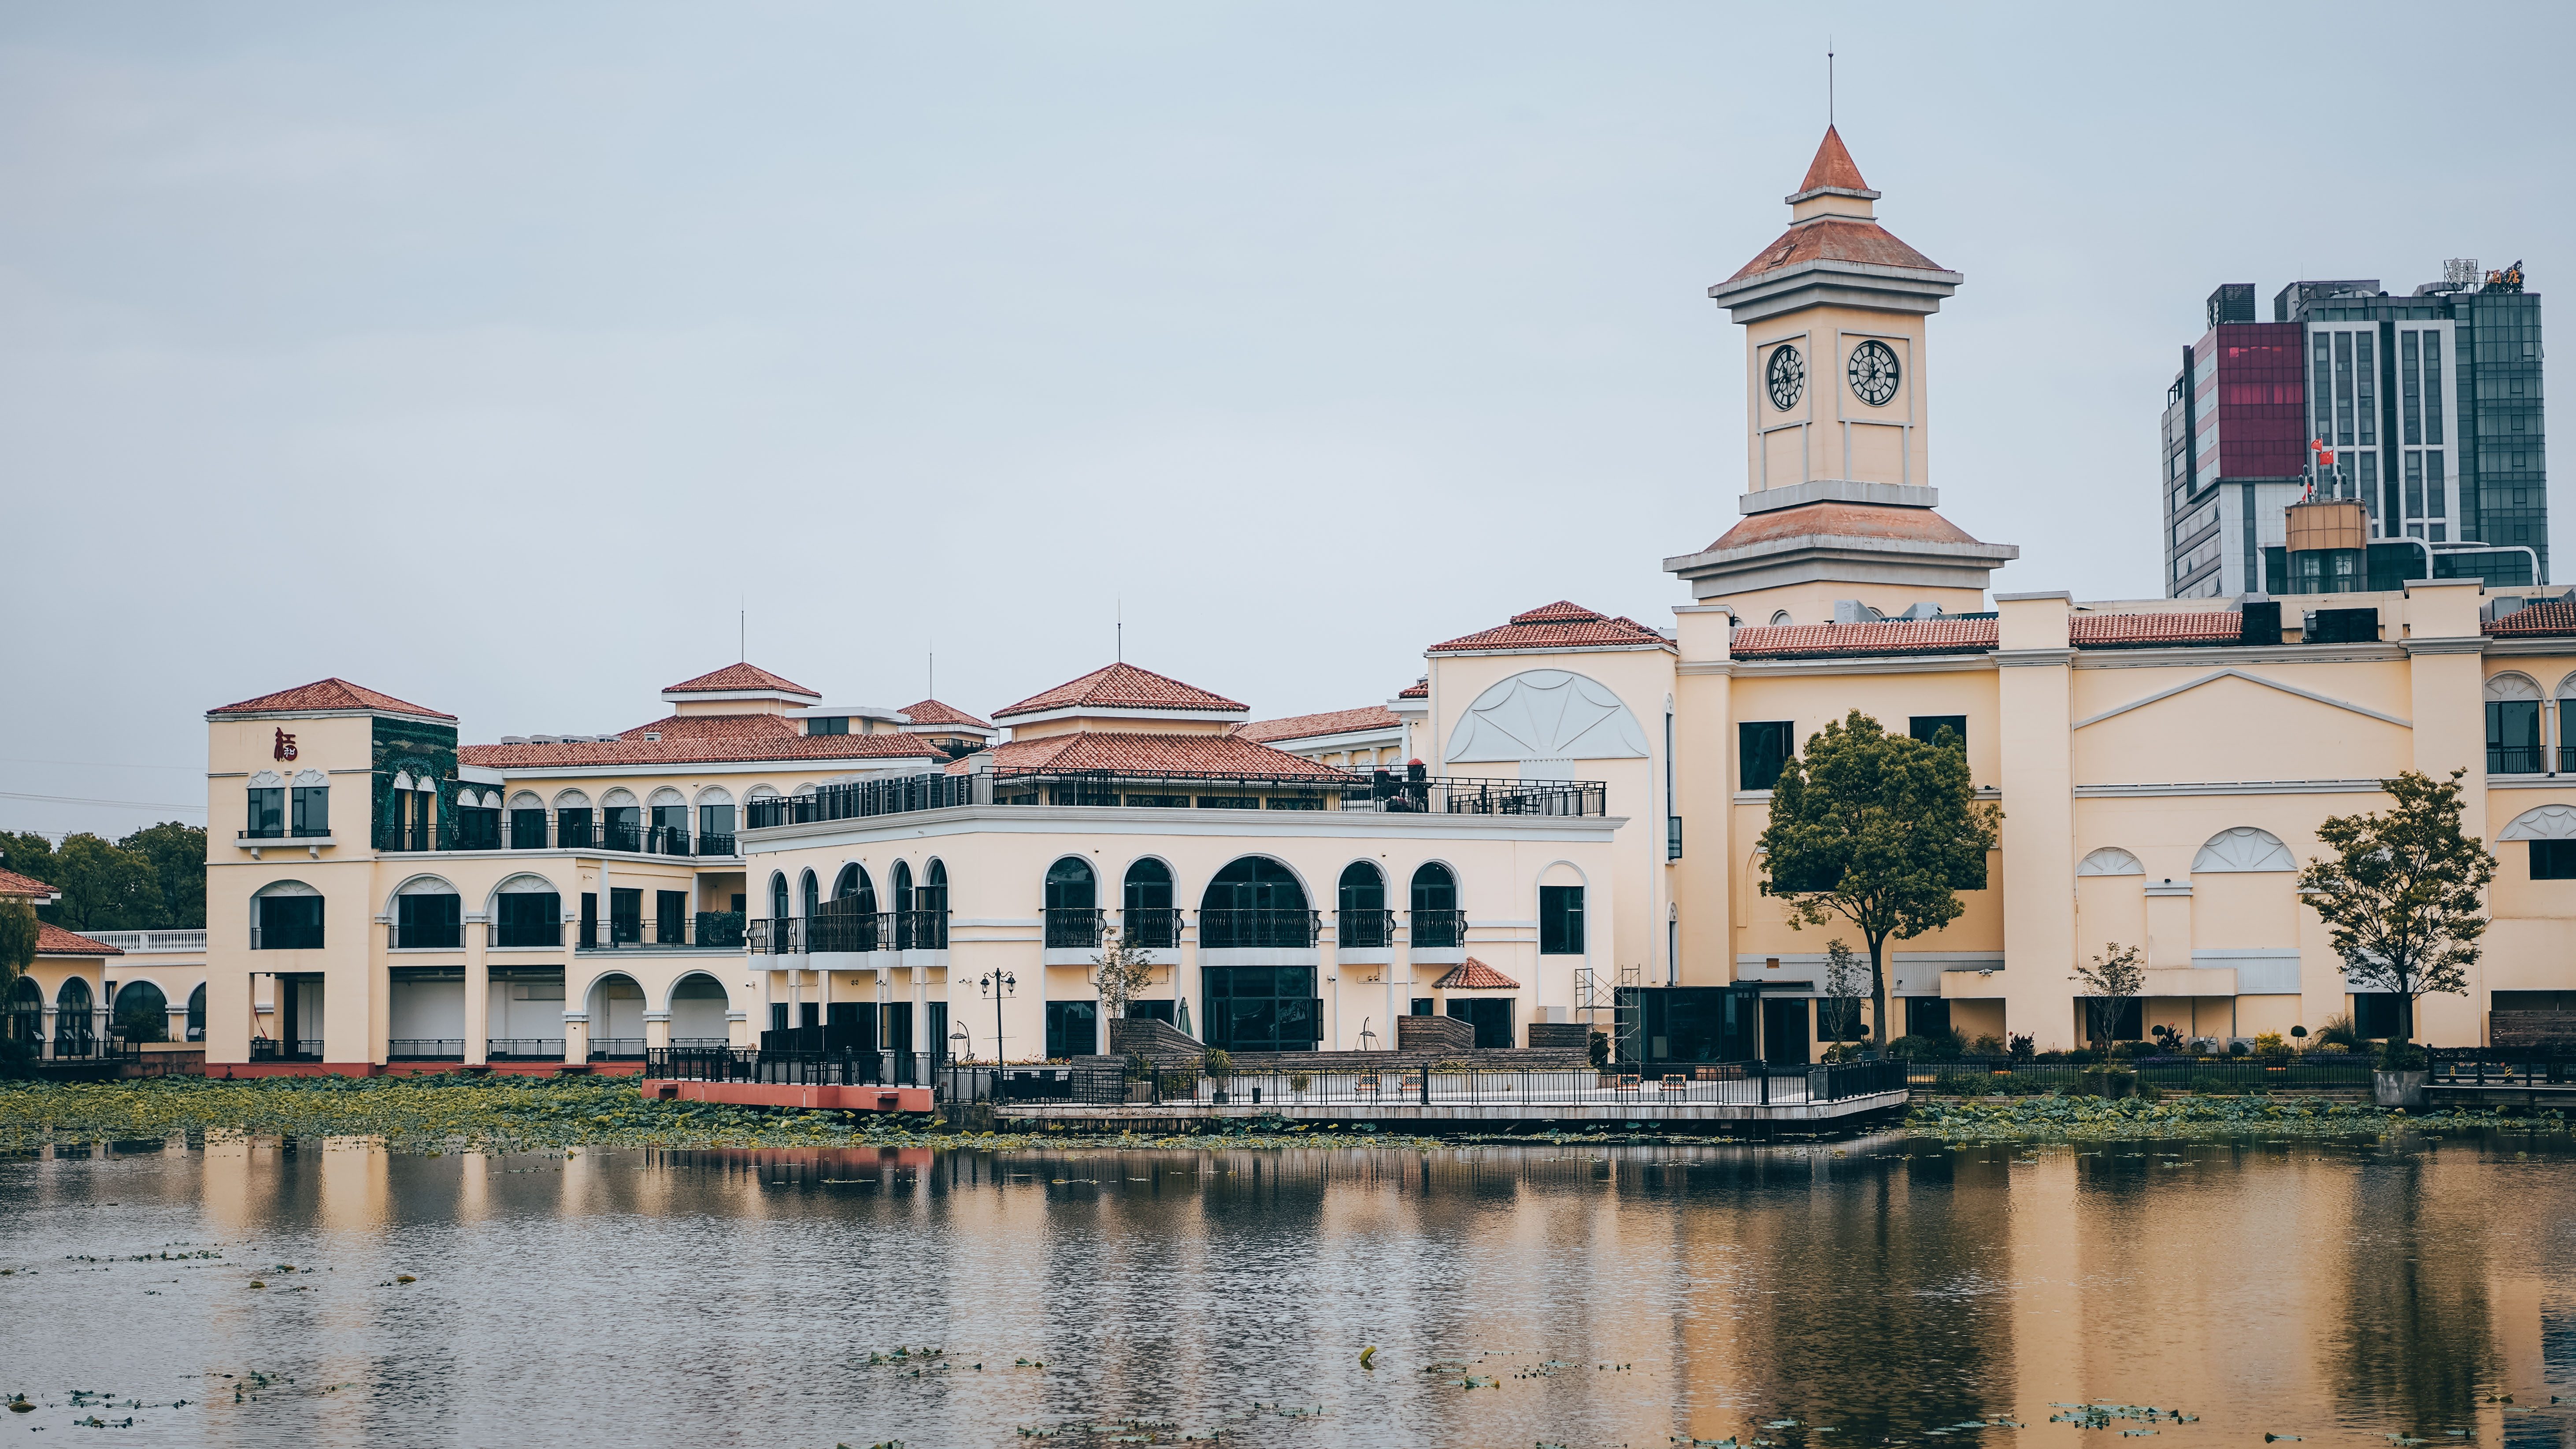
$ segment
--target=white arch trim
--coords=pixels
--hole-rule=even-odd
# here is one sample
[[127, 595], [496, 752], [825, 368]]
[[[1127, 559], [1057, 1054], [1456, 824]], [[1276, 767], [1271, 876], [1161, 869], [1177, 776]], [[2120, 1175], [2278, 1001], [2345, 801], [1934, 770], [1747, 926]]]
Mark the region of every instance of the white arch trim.
[[2523, 673], [2508, 671], [2489, 677], [2484, 683], [2483, 694], [2486, 701], [2537, 701], [2543, 698], [2542, 690], [2536, 681]]
[[2277, 837], [2259, 827], [2232, 827], [2212, 837], [2197, 853], [2192, 866], [2193, 873], [2234, 873], [2296, 871], [2297, 863], [2283, 842]]
[[2079, 877], [2098, 876], [2142, 876], [2144, 872], [2143, 864], [2134, 854], [2118, 847], [2103, 847], [2090, 852], [2080, 861], [2076, 873]]
[[2576, 701], [2576, 673], [2571, 673], [2557, 685], [2555, 697], [2563, 701]]
[[560, 903], [563, 893], [555, 883], [543, 875], [531, 872], [523, 872], [507, 876], [488, 893], [484, 906], [484, 913], [488, 918], [497, 915], [497, 897], [506, 894], [557, 894]]
[[621, 787], [608, 790], [602, 798], [603, 808], [624, 808], [635, 807], [638, 803], [635, 796], [628, 790]]
[[282, 788], [285, 781], [276, 771], [262, 770], [250, 777], [247, 788]]
[[676, 789], [666, 786], [653, 790], [648, 798], [648, 804], [655, 807], [663, 807], [683, 805], [687, 803], [685, 797]]
[[1646, 736], [1636, 717], [1613, 691], [1588, 677], [1562, 670], [1542, 669], [1516, 674], [1490, 687], [1477, 697], [1452, 733], [1445, 758], [1459, 762], [1641, 758], [1648, 754]]
[[[1287, 871], [1296, 882], [1305, 899], [1307, 909], [1322, 909], [1316, 904], [1320, 897], [1304, 871], [1291, 861], [1267, 850], [1249, 850], [1230, 855], [1200, 885], [1192, 897], [1203, 904], [1207, 889], [1214, 884], [1214, 876], [1239, 860], [1256, 857], [1267, 860]], [[1177, 871], [1174, 888], [1176, 906], [1185, 899], [1183, 888], [1177, 879]], [[1338, 900], [1338, 875], [1336, 875], [1334, 897]], [[927, 868], [922, 873], [922, 883], [927, 883]], [[1390, 896], [1397, 889], [1390, 883]], [[1409, 884], [1410, 876], [1408, 872], [1405, 879]]]
[[392, 781], [391, 788], [396, 791], [407, 792], [411, 791], [414, 787], [412, 778], [407, 771], [398, 771]]
[[543, 800], [533, 792], [521, 791], [510, 797], [509, 806], [512, 810], [527, 809], [545, 809]]
[[2563, 804], [2550, 804], [2529, 810], [2516, 817], [2499, 835], [2499, 840], [2576, 840], [2576, 808]]
[[294, 786], [307, 788], [328, 786], [328, 778], [322, 771], [308, 768], [297, 773], [291, 781]]
[[671, 1009], [679, 987], [693, 980], [703, 979], [715, 985], [721, 997], [730, 1009], [730, 992], [719, 977], [705, 970], [692, 970], [682, 973], [672, 981], [664, 996], [660, 1009], [666, 1012]]
[[2406, 728], [2412, 727], [2409, 720], [2332, 697], [2289, 685], [2234, 668], [2220, 669], [2075, 722], [2069, 728], [2078, 730], [2217, 681], [2231, 677], [2308, 700]]
[[252, 899], [269, 896], [318, 896], [323, 894], [309, 884], [296, 880], [281, 880], [266, 884], [252, 893]]
[[589, 797], [580, 789], [566, 789], [558, 792], [554, 799], [554, 809], [580, 809], [589, 808], [591, 804]]
[[710, 785], [701, 788], [697, 794], [695, 803], [701, 806], [714, 805], [720, 806], [734, 804], [734, 799], [731, 793], [722, 786]]

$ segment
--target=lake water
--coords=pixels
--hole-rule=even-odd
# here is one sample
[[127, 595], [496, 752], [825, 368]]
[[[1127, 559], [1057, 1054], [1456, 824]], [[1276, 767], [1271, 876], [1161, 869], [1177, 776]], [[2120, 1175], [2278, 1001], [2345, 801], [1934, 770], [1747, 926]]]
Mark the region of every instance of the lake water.
[[[2162, 1446], [2262, 1444], [2264, 1432], [2387, 1449], [2389, 1437], [2526, 1449], [2576, 1442], [2576, 1159], [2557, 1135], [2459, 1133], [2381, 1141], [1958, 1148], [1891, 1140], [1812, 1148], [1527, 1146], [1430, 1150], [697, 1153], [585, 1150], [571, 1156], [393, 1155], [364, 1144], [134, 1146], [0, 1163], [0, 1388], [40, 1407], [0, 1418], [0, 1436], [33, 1443], [412, 1445], [565, 1443], [1010, 1445], [1044, 1428], [1084, 1444], [1215, 1431], [1242, 1445], [1669, 1445], [1676, 1437], [1810, 1446], [2119, 1445], [2151, 1429]], [[2083, 1401], [2174, 1409], [2197, 1418], [2051, 1423]]]

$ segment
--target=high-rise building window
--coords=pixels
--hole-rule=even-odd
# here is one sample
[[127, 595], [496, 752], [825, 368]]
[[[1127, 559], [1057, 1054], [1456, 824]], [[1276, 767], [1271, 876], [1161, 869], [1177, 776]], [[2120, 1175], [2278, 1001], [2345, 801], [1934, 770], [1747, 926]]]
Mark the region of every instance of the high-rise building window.
[[2402, 411], [2402, 441], [2409, 446], [2421, 444], [2421, 387], [2419, 345], [2419, 334], [2411, 329], [2399, 334], [2400, 348], [2399, 371]]
[[2426, 517], [2423, 469], [2423, 453], [2419, 450], [2408, 450], [2403, 455], [2405, 515], [2410, 523]]
[[2355, 347], [2356, 405], [2358, 444], [2366, 447], [2375, 445], [2377, 412], [2375, 393], [2377, 373], [2374, 354], [2375, 338], [2369, 331], [2354, 334]]
[[2354, 445], [2352, 355], [2352, 333], [2336, 332], [2332, 334], [2334, 363], [2335, 441], [2338, 447]]
[[2448, 517], [2447, 496], [2443, 453], [2438, 450], [2428, 450], [2425, 455], [2428, 518], [2441, 519]]
[[2442, 333], [2428, 330], [2423, 334], [2426, 413], [2426, 443], [2439, 446], [2444, 443], [2444, 410], [2442, 394]]
[[2321, 440], [2333, 437], [2332, 414], [2332, 396], [2329, 334], [2317, 331], [2312, 338], [2312, 376], [2310, 395], [2314, 402], [2315, 419], [2313, 436]]
[[2374, 531], [2384, 535], [2393, 531], [2391, 524], [2397, 513], [2393, 505], [2383, 509], [2379, 486], [2378, 453], [2358, 454], [2358, 490], [2365, 501], [2373, 521]]

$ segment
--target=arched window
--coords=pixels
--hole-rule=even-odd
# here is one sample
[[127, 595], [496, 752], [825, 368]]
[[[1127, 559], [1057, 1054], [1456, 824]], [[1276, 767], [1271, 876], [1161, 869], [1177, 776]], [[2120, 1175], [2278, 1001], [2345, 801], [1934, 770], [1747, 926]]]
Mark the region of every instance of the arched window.
[[1417, 948], [1450, 949], [1463, 945], [1464, 921], [1457, 905], [1457, 887], [1454, 874], [1444, 865], [1433, 861], [1420, 866], [1412, 876], [1409, 924], [1411, 945]]
[[1782, 627], [1791, 626], [1794, 621], [1789, 612], [1785, 610], [1778, 610], [1771, 616], [1770, 625], [1774, 627]]
[[206, 1024], [206, 985], [201, 982], [193, 990], [187, 1003], [186, 1039], [193, 1042], [200, 1042], [204, 1040]]
[[436, 877], [421, 877], [405, 883], [398, 891], [394, 900], [395, 944], [400, 949], [456, 949], [462, 945], [461, 899], [451, 883]]
[[2536, 682], [2518, 673], [2502, 673], [2487, 680], [2484, 689], [2485, 736], [2488, 774], [2537, 774], [2545, 770], [2542, 731], [2542, 693]]
[[544, 849], [547, 843], [547, 813], [542, 799], [532, 792], [521, 791], [510, 797], [505, 824], [511, 849]]
[[280, 881], [261, 888], [253, 898], [251, 950], [319, 949], [324, 945], [324, 899], [317, 890], [299, 881]]
[[897, 949], [946, 950], [948, 945], [948, 879], [944, 864], [935, 858], [928, 863], [918, 887], [912, 887], [908, 863], [898, 861], [895, 880], [899, 897], [908, 897], [908, 907], [898, 918]]
[[732, 795], [721, 786], [709, 786], [699, 790], [696, 800], [698, 813], [699, 853], [703, 855], [728, 855], [732, 853], [737, 817]]
[[773, 919], [782, 919], [791, 915], [789, 889], [784, 873], [773, 872], [770, 884], [770, 914]]
[[1096, 875], [1087, 860], [1069, 855], [1054, 862], [1047, 871], [1044, 883], [1045, 946], [1050, 949], [1087, 949], [1097, 947], [1101, 936], [1101, 915], [1097, 907]]
[[1128, 945], [1150, 949], [1168, 949], [1178, 946], [1178, 912], [1174, 908], [1174, 888], [1171, 870], [1161, 859], [1143, 858], [1131, 863], [1124, 876], [1122, 930], [1124, 939]]
[[596, 823], [591, 802], [585, 794], [577, 790], [565, 790], [555, 797], [557, 836], [556, 845], [560, 848], [594, 848], [598, 842], [595, 832]]
[[920, 909], [944, 913], [948, 908], [949, 880], [944, 862], [935, 858], [929, 862], [921, 892]]
[[66, 980], [56, 994], [56, 1050], [58, 1055], [87, 1055], [95, 1041], [96, 1024], [93, 1018], [93, 995], [85, 978], [73, 977]]
[[510, 877], [499, 885], [490, 904], [492, 919], [490, 941], [494, 947], [553, 947], [561, 945], [561, 896], [553, 882], [539, 875], [521, 874]]
[[706, 1048], [727, 1046], [729, 998], [720, 980], [703, 972], [687, 975], [673, 985], [668, 1003], [673, 1046]]
[[30, 1049], [41, 1041], [44, 996], [41, 987], [30, 977], [21, 974], [9, 986], [6, 1001], [6, 1030], [8, 1042], [22, 1050]]
[[1392, 921], [1386, 906], [1385, 876], [1373, 862], [1354, 861], [1343, 870], [1338, 885], [1337, 945], [1344, 949], [1382, 949], [1391, 945]]
[[1215, 875], [1203, 895], [1201, 911], [1201, 947], [1208, 949], [1264, 948], [1268, 947], [1311, 948], [1315, 942], [1315, 924], [1299, 881], [1283, 864], [1265, 857], [1249, 856], [1235, 859]]
[[833, 894], [836, 900], [853, 900], [858, 903], [849, 909], [873, 915], [877, 910], [875, 889], [872, 880], [862, 864], [853, 862], [845, 865], [837, 877]]
[[168, 1040], [168, 1005], [165, 994], [156, 984], [148, 981], [131, 981], [119, 988], [115, 997], [113, 1011], [115, 1033], [126, 1040], [138, 1042], [159, 1042]]
[[800, 878], [800, 893], [804, 916], [811, 917], [817, 913], [820, 898], [818, 879], [815, 872], [809, 868], [802, 872]]

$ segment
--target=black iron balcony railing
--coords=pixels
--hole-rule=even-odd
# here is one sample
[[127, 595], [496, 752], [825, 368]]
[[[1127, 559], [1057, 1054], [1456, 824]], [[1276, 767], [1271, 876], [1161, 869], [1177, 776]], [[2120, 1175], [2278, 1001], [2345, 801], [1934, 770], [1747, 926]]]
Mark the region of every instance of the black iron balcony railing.
[[491, 944], [497, 947], [560, 947], [563, 937], [563, 924], [558, 918], [539, 921], [501, 921], [493, 924]]
[[1463, 912], [1453, 909], [1415, 909], [1409, 912], [1410, 946], [1416, 949], [1454, 949], [1463, 945], [1465, 930], [1465, 917]]
[[1394, 913], [1390, 910], [1373, 908], [1342, 909], [1337, 914], [1336, 928], [1337, 944], [1340, 949], [1382, 949], [1391, 946], [1394, 932]]
[[[504, 813], [486, 809], [451, 810], [438, 824], [415, 820], [382, 824], [374, 833], [375, 848], [388, 852], [569, 849], [598, 850], [680, 857], [730, 857], [736, 854], [736, 836], [730, 832], [696, 835], [687, 827], [618, 820], [568, 820], [534, 811]], [[245, 833], [244, 839], [296, 839], [295, 835]]]
[[736, 854], [735, 834], [728, 832], [703, 832], [697, 838], [697, 854], [701, 856], [730, 857]]
[[625, 1038], [607, 1037], [591, 1039], [588, 1046], [588, 1061], [642, 1061], [646, 1053], [645, 1038]]
[[754, 918], [748, 923], [746, 939], [750, 955], [793, 955], [814, 952], [860, 952], [894, 950], [944, 950], [948, 948], [948, 913], [939, 909], [873, 913], [832, 911], [828, 903], [813, 917]]
[[2541, 774], [2544, 770], [2545, 749], [2538, 746], [2511, 746], [2490, 744], [2487, 748], [2487, 774]]
[[388, 947], [396, 949], [460, 949], [463, 943], [463, 926], [457, 922], [431, 921], [406, 924], [398, 922], [388, 924]]
[[753, 829], [955, 807], [974, 802], [974, 776], [933, 773], [824, 786], [812, 792], [749, 801], [745, 825]]
[[1320, 911], [1280, 908], [1206, 909], [1199, 912], [1199, 944], [1202, 949], [1236, 949], [1265, 948], [1312, 949], [1316, 944], [1320, 927]]
[[937, 773], [858, 781], [791, 796], [752, 801], [746, 808], [745, 828], [754, 829], [984, 804], [1178, 808], [1186, 806], [1364, 811], [1390, 813], [1580, 816], [1607, 815], [1604, 782], [1440, 777], [1396, 771], [1349, 772], [1319, 768], [1315, 774], [1227, 775], [1180, 771], [1093, 771], [995, 770], [955, 774]]
[[695, 916], [696, 945], [702, 949], [741, 949], [745, 938], [745, 914], [741, 912], [698, 912]]
[[564, 1039], [524, 1038], [487, 1038], [486, 1057], [491, 1060], [561, 1060], [565, 1054], [566, 1044]]
[[388, 1059], [398, 1061], [463, 1061], [465, 1042], [460, 1039], [395, 1039], [388, 1040]]
[[324, 1047], [323, 1039], [313, 1038], [281, 1039], [256, 1036], [250, 1044], [253, 1061], [300, 1061], [317, 1062], [322, 1059]]
[[1180, 941], [1181, 911], [1168, 907], [1139, 907], [1124, 910], [1121, 920], [1122, 939], [1127, 946], [1143, 949], [1171, 949], [1177, 947]]
[[1044, 945], [1046, 949], [1094, 949], [1100, 946], [1104, 929], [1104, 912], [1095, 908], [1047, 907], [1044, 912]]

